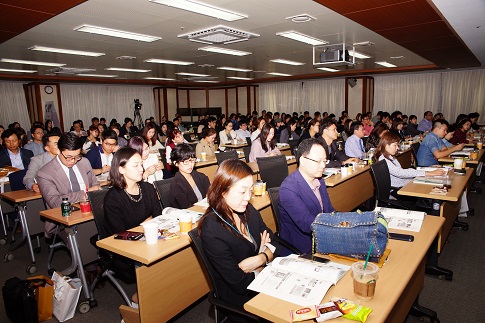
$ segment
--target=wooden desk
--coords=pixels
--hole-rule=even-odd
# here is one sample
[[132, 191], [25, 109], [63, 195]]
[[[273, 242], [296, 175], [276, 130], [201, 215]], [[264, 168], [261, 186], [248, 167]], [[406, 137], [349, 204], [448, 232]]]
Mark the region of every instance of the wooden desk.
[[[479, 155], [477, 159], [473, 160], [469, 159], [470, 158], [465, 159], [467, 164], [477, 165], [479, 162], [484, 160], [484, 157], [485, 149], [481, 149], [479, 152]], [[453, 163], [455, 159], [449, 156], [448, 157], [444, 157], [437, 160], [441, 163]]]
[[462, 176], [460, 175], [454, 175], [452, 187], [446, 195], [437, 195], [429, 194], [434, 185], [420, 184], [411, 182], [399, 190], [398, 194], [402, 195], [432, 199], [434, 203], [439, 203], [439, 209], [433, 211], [439, 216], [445, 218], [445, 222], [438, 236], [438, 241], [437, 252], [440, 253], [446, 241], [446, 240], [460, 209], [460, 200], [470, 178], [474, 172], [472, 168], [467, 168], [466, 174]]
[[38, 200], [42, 198], [42, 194], [38, 193], [24, 189], [15, 191], [1, 193], [0, 196], [3, 199], [12, 202], [16, 206], [20, 223], [22, 230], [22, 239], [16, 241], [11, 245], [10, 245], [8, 253], [5, 255], [4, 260], [6, 261], [10, 261], [14, 259], [13, 251], [17, 250], [26, 240], [28, 246], [31, 258], [32, 263], [27, 267], [26, 271], [28, 274], [32, 274], [36, 272], [36, 262], [31, 240], [30, 235], [29, 227], [27, 222], [26, 213], [26, 205], [28, 201]]
[[220, 147], [233, 148], [241, 148], [247, 146], [248, 146], [247, 142], [243, 142], [245, 143], [231, 144], [224, 144], [220, 145]]
[[351, 172], [347, 176], [343, 176], [339, 173], [331, 176], [325, 180], [330, 199], [334, 208], [339, 211], [351, 211], [370, 198], [374, 195], [374, 186], [371, 174], [370, 173], [370, 166], [365, 166], [363, 167], [357, 167], [356, 171]]
[[[291, 158], [293, 159], [287, 159], [288, 170], [288, 174], [290, 174], [296, 170], [297, 168], [296, 158]], [[255, 173], [259, 173], [259, 168], [257, 162], [249, 162], [248, 164], [253, 171]]]
[[[374, 299], [369, 301], [361, 301], [361, 304], [373, 309], [367, 320], [368, 323], [379, 322], [404, 322], [409, 310], [417, 298], [424, 284], [424, 259], [427, 251], [432, 243], [444, 221], [441, 217], [426, 216], [420, 232], [416, 233], [412, 232], [415, 238], [414, 242], [390, 240], [388, 246], [392, 251], [386, 264], [380, 269]], [[267, 295], [259, 294], [244, 305], [246, 310], [272, 322], [291, 322], [289, 310], [302, 307], [297, 305], [277, 299]], [[328, 302], [332, 296], [348, 298], [352, 300], [356, 299], [353, 293], [353, 284], [350, 270], [339, 282], [328, 291], [321, 303]], [[346, 318], [333, 319], [332, 322], [349, 322]], [[408, 234], [409, 232], [394, 230], [392, 231]], [[350, 265], [351, 261], [344, 264]], [[304, 322], [315, 322], [310, 320]]]
[[[167, 321], [205, 295], [209, 292], [209, 282], [192, 246], [188, 236], [182, 235], [180, 239], [160, 241], [155, 245], [148, 245], [143, 241], [130, 241], [116, 240], [112, 236], [96, 242], [99, 247], [135, 260], [144, 264], [136, 269], [137, 287], [139, 302], [139, 312], [141, 323], [152, 322], [157, 323]], [[258, 197], [252, 197], [251, 202], [260, 212], [266, 224], [274, 230], [274, 220], [268, 193]], [[190, 209], [201, 212], [205, 211], [202, 207], [196, 206]], [[141, 226], [132, 230], [142, 230]]]

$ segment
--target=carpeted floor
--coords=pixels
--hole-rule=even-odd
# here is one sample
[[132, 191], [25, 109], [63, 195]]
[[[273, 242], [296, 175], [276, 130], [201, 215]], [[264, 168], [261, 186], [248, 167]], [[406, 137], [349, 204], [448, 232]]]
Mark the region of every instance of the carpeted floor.
[[[442, 323], [453, 322], [485, 322], [485, 307], [481, 305], [485, 288], [485, 280], [481, 276], [485, 268], [485, 235], [482, 230], [485, 226], [485, 206], [483, 202], [483, 195], [471, 193], [469, 197], [469, 206], [475, 209], [475, 215], [461, 220], [470, 223], [469, 231], [454, 230], [450, 235], [447, 243], [439, 261], [440, 266], [454, 270], [454, 281], [448, 281], [426, 276], [425, 285], [420, 297], [420, 304], [438, 312], [438, 317]], [[95, 295], [99, 305], [85, 314], [76, 313], [74, 318], [68, 321], [73, 323], [80, 322], [91, 322], [118, 323], [121, 319], [118, 308], [124, 301], [111, 284], [107, 283], [104, 288], [96, 290]], [[27, 248], [24, 247], [15, 252], [15, 259], [11, 262], [0, 262], [0, 280], [2, 284], [7, 279], [14, 276], [21, 278], [27, 277], [25, 269], [29, 262]], [[205, 297], [172, 320], [174, 322], [214, 322], [212, 308]], [[47, 246], [44, 245], [40, 254], [37, 254], [37, 274], [47, 275]], [[59, 251], [54, 258], [54, 268], [64, 268], [69, 261], [69, 256], [65, 252]], [[0, 304], [0, 323], [7, 322], [4, 306]], [[135, 292], [135, 285], [124, 285], [129, 295]], [[0, 249], [0, 255], [2, 259], [9, 247], [4, 244]], [[422, 322], [417, 318], [408, 316], [407, 323]], [[56, 318], [46, 322], [57, 322]], [[3, 305], [3, 299], [0, 295], [0, 301]], [[483, 188], [484, 184], [478, 186]]]

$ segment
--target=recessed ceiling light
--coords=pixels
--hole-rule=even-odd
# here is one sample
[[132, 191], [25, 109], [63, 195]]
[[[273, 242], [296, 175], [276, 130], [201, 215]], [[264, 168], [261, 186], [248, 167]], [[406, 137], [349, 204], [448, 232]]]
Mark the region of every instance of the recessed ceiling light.
[[129, 60], [136, 59], [136, 57], [132, 56], [125, 55], [121, 56], [115, 58], [117, 59], [122, 60]]
[[284, 31], [286, 32], [282, 32], [276, 33], [276, 35], [288, 38], [302, 42], [315, 46], [320, 45], [328, 44], [328, 42], [309, 36], [295, 31]]
[[151, 42], [162, 39], [160, 37], [153, 36], [147, 35], [134, 33], [125, 31], [106, 28], [97, 26], [87, 25], [83, 25], [79, 27], [73, 29], [77, 31], [96, 34], [108, 36], [121, 38], [140, 41], [147, 42]]
[[371, 56], [355, 51], [349, 51], [349, 55], [354, 57], [356, 58], [363, 59], [367, 59], [371, 57]]
[[160, 4], [176, 8], [193, 12], [204, 15], [209, 16], [228, 21], [234, 21], [242, 19], [249, 17], [248, 16], [212, 6], [208, 4], [202, 2], [190, 0], [148, 0], [151, 2]]
[[318, 19], [308, 14], [301, 14], [299, 15], [293, 16], [285, 18], [286, 20], [290, 20], [293, 22], [297, 23], [301, 23], [308, 22], [313, 20], [317, 20]]
[[402, 59], [405, 57], [401, 55], [402, 56], [395, 56], [389, 58], [391, 59]]
[[174, 81], [177, 79], [167, 78], [151, 77], [146, 77], [143, 79], [152, 80], [157, 80], [170, 81]]
[[192, 82], [207, 83], [219, 83], [219, 81], [203, 80], [196, 80]]
[[242, 51], [230, 49], [223, 48], [212, 46], [206, 46], [204, 47], [198, 48], [198, 50], [223, 54], [225, 54], [237, 56], [243, 56], [253, 54], [250, 52]]
[[270, 73], [266, 73], [270, 75], [281, 76], [292, 76], [291, 74], [287, 74], [274, 72], [268, 72]]
[[109, 78], [115, 78], [119, 76], [117, 75], [109, 75], [93, 74], [76, 74], [79, 76], [92, 77]]
[[225, 77], [229, 79], [244, 80], [253, 80], [253, 78], [239, 77]]
[[162, 59], [156, 59], [152, 58], [150, 59], [144, 60], [144, 62], [153, 63], [167, 64], [174, 65], [191, 65], [195, 63], [193, 62], [189, 62], [172, 60]]
[[49, 66], [55, 66], [57, 67], [64, 66], [67, 64], [52, 63], [48, 62], [30, 61], [25, 60], [9, 59], [2, 58], [1, 60], [0, 58], [0, 62], [9, 63], [25, 64], [30, 65]]
[[141, 69], [137, 69], [121, 68], [111, 67], [109, 68], [105, 68], [105, 70], [114, 71], [134, 72], [141, 73], [149, 72], [152, 70]]
[[12, 69], [8, 69], [0, 68], [0, 72], [7, 72], [24, 73], [35, 73], [38, 71], [32, 70], [26, 70]]
[[59, 53], [66, 54], [84, 56], [97, 57], [105, 55], [105, 53], [92, 52], [86, 51], [82, 51], [66, 49], [55, 48], [40, 46], [36, 46], [36, 45], [29, 48], [31, 50], [47, 52]]
[[178, 75], [190, 76], [203, 77], [208, 77], [211, 75], [203, 74], [190, 73], [184, 72], [175, 73]]
[[224, 67], [219, 67], [216, 69], [225, 70], [235, 71], [242, 72], [249, 72], [253, 71], [249, 69], [236, 68], [232, 67], [228, 67], [222, 66]]
[[370, 41], [362, 41], [364, 42], [359, 42], [353, 43], [353, 46], [360, 47], [367, 46], [371, 46], [376, 44]]
[[305, 63], [288, 60], [282, 59], [272, 59], [271, 62], [284, 64], [291, 65], [299, 66], [300, 65], [304, 65]]
[[396, 67], [396, 65], [389, 63], [385, 61], [379, 61], [381, 62], [376, 62], [374, 63], [385, 67]]
[[320, 67], [321, 68], [317, 68], [317, 69], [330, 72], [339, 72], [339, 70], [330, 68]]

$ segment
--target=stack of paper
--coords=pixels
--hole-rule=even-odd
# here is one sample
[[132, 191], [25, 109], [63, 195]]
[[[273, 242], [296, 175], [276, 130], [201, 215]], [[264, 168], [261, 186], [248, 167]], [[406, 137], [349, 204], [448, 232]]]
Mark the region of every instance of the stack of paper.
[[398, 209], [380, 207], [376, 207], [375, 211], [380, 212], [385, 218], [388, 223], [388, 229], [395, 229], [419, 232], [421, 228], [424, 218], [425, 212], [414, 211]]

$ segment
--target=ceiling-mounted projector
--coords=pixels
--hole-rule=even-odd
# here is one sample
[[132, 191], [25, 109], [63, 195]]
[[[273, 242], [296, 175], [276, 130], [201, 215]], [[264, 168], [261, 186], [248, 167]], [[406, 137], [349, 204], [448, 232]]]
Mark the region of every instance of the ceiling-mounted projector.
[[355, 60], [353, 56], [348, 53], [354, 50], [353, 46], [349, 46], [344, 44], [332, 44], [334, 45], [329, 45], [315, 46], [313, 50], [313, 61], [315, 66], [334, 65], [351, 65], [355, 64]]

